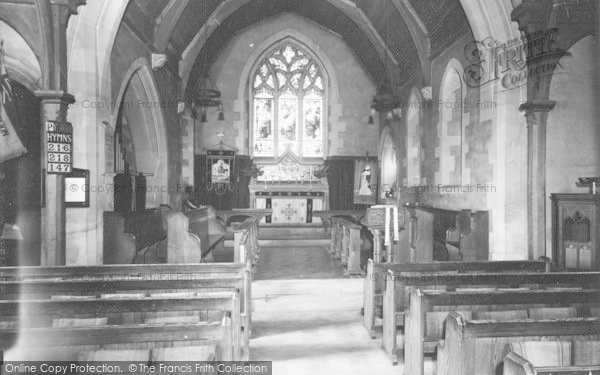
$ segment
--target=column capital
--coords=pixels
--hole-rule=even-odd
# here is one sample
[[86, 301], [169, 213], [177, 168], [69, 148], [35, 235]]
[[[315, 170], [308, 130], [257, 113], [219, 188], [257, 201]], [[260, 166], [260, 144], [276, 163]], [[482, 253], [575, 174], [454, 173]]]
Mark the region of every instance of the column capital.
[[69, 105], [74, 103], [75, 99], [73, 95], [65, 91], [61, 90], [38, 90], [33, 93], [44, 102], [58, 103], [63, 104]]
[[71, 15], [77, 14], [77, 8], [82, 5], [86, 5], [86, 0], [49, 0], [52, 5], [63, 7], [64, 11], [65, 9], [65, 14], [67, 17]]
[[39, 90], [34, 93], [41, 101], [41, 105], [44, 121], [48, 120], [53, 121], [66, 121], [69, 105], [75, 102], [74, 96], [62, 90]]
[[519, 111], [528, 113], [535, 112], [547, 112], [551, 111], [554, 107], [557, 101], [549, 100], [533, 100], [535, 101], [530, 101], [523, 103], [519, 106]]
[[514, 8], [511, 13], [511, 21], [518, 23], [519, 30], [520, 30], [526, 33], [531, 33], [535, 31], [544, 29], [548, 21], [550, 11], [552, 11], [553, 1], [541, 0], [524, 0], [521, 4]]

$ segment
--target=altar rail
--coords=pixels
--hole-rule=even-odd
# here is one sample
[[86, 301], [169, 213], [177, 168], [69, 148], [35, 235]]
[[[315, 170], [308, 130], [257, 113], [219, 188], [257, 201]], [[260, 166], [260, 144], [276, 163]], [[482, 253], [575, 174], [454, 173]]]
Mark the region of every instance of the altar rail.
[[324, 230], [327, 233], [332, 225], [331, 218], [336, 217], [340, 217], [351, 218], [356, 223], [360, 222], [360, 220], [365, 214], [365, 210], [314, 210], [313, 213], [313, 217], [317, 217], [321, 219]]
[[259, 222], [267, 216], [272, 215], [272, 209], [247, 209], [243, 209], [221, 210], [216, 210], [216, 216], [221, 219], [226, 226], [230, 226], [235, 219], [239, 219], [236, 221], [243, 221], [247, 217], [252, 217], [257, 218]]

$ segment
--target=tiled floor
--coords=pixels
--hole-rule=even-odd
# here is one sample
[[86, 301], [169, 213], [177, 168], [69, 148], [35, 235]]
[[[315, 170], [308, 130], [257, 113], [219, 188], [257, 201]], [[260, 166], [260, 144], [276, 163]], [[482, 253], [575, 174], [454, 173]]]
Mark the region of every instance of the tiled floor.
[[333, 262], [325, 250], [314, 248], [267, 249], [262, 248], [256, 280], [253, 284], [253, 336], [250, 343], [251, 359], [273, 361], [273, 375], [318, 375], [325, 374], [362, 375], [403, 374], [403, 365], [394, 366], [381, 348], [381, 340], [371, 340], [363, 326], [361, 317], [363, 278], [343, 278], [343, 271], [337, 262]]

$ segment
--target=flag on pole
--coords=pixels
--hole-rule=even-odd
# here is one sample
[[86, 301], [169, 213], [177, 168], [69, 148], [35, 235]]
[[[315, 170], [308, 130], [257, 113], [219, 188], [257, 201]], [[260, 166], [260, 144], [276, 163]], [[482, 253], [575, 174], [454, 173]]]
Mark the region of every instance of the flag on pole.
[[17, 134], [7, 111], [7, 106], [14, 106], [14, 99], [12, 87], [6, 70], [4, 50], [4, 41], [0, 39], [0, 163], [22, 155], [27, 152]]

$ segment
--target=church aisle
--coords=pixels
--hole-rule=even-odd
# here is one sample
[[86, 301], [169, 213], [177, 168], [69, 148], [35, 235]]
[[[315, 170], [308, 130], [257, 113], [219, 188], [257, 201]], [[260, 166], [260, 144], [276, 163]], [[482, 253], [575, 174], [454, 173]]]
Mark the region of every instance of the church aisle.
[[380, 346], [382, 340], [371, 340], [363, 327], [360, 312], [362, 301], [363, 279], [349, 279], [261, 280], [253, 283], [253, 336], [250, 343], [251, 360], [273, 360], [273, 375], [318, 375], [343, 374], [347, 375], [402, 374], [402, 364], [393, 367], [391, 362]]
[[329, 249], [323, 246], [290, 246], [288, 247], [261, 247], [259, 261], [254, 279], [259, 280], [288, 279], [319, 279], [344, 278], [344, 269], [338, 261], [333, 260], [328, 251]]

